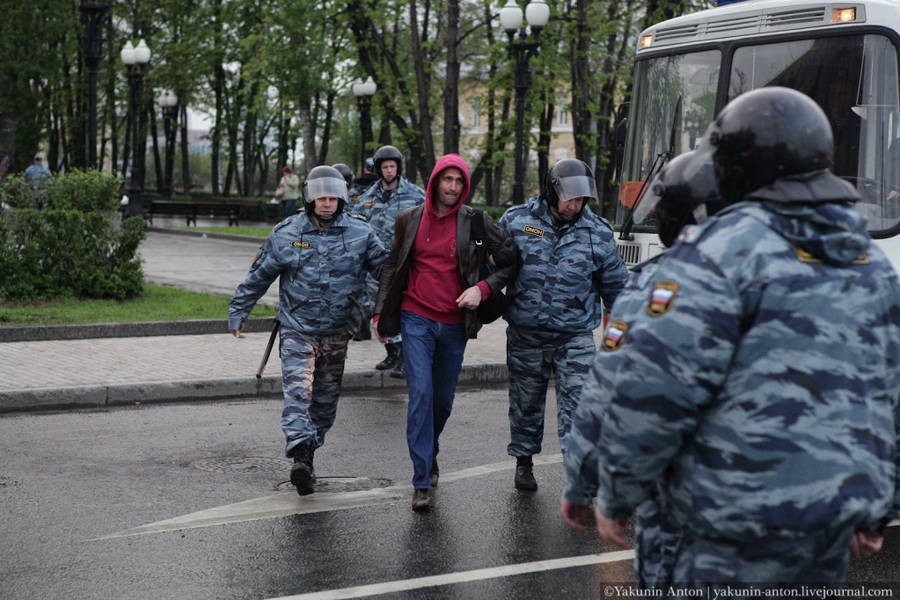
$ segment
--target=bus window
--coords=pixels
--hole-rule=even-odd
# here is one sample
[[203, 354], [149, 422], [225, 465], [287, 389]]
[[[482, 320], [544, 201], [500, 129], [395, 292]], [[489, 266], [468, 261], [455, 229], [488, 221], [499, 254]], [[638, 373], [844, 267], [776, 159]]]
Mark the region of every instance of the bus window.
[[633, 111], [630, 115], [619, 200], [616, 221], [623, 222], [628, 209], [634, 205], [648, 171], [659, 155], [669, 151], [674, 126], [675, 131], [674, 146], [675, 155], [695, 148], [714, 114], [721, 53], [718, 49], [708, 51], [666, 56], [638, 61], [634, 74]]
[[874, 233], [894, 228], [900, 221], [900, 143], [895, 143], [900, 135], [897, 54], [895, 46], [884, 36], [870, 34], [804, 40], [740, 47], [735, 51], [728, 84], [729, 100], [748, 90], [768, 85], [779, 85], [799, 90], [816, 100], [828, 116], [834, 133], [835, 149], [833, 172], [854, 184], [863, 199], [857, 206], [869, 220], [869, 229]]

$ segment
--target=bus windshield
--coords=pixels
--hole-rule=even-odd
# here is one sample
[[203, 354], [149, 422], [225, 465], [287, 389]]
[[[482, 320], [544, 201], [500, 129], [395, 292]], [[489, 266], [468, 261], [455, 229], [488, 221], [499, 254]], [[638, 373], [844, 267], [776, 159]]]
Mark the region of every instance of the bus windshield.
[[626, 142], [626, 155], [624, 159], [616, 222], [622, 223], [627, 210], [632, 208], [641, 190], [642, 182], [658, 157], [668, 152], [674, 140], [674, 156], [694, 148], [714, 115], [721, 56], [718, 50], [666, 56], [638, 62], [635, 69], [634, 94]]
[[[825, 111], [831, 123], [835, 141], [835, 157], [832, 171], [855, 185], [862, 199], [857, 208], [868, 218], [870, 232], [888, 231], [900, 225], [900, 101], [898, 97], [897, 49], [885, 35], [861, 34], [739, 46], [735, 48], [727, 81], [727, 101], [748, 90], [769, 85], [792, 87], [812, 97]], [[651, 59], [641, 62], [635, 73], [635, 96], [623, 172], [619, 212], [625, 214], [629, 199], [625, 191], [633, 180], [638, 182], [666, 141], [665, 122], [672, 123], [672, 109], [678, 96], [684, 93], [686, 110], [676, 143], [675, 154], [695, 148], [713, 114], [712, 106], [699, 98], [697, 66], [703, 56], [715, 59], [717, 51]], [[715, 96], [719, 67], [717, 59], [706, 71], [711, 74], [706, 93]], [[690, 122], [687, 112], [689, 95], [699, 123]], [[673, 69], [662, 65], [686, 64], [695, 66], [693, 74], [686, 68]]]

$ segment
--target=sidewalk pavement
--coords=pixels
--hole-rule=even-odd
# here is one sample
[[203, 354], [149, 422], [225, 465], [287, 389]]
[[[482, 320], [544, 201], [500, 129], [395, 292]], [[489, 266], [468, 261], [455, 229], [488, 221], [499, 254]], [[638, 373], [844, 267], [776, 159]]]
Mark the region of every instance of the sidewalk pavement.
[[[147, 402], [247, 397], [281, 394], [280, 364], [276, 344], [262, 380], [255, 377], [270, 333], [247, 333], [244, 339], [234, 339], [227, 331], [223, 314], [222, 333], [199, 335], [174, 335], [8, 342], [0, 343], [0, 412], [74, 407], [91, 408]], [[183, 235], [153, 230], [140, 247], [146, 281], [196, 291], [205, 291], [230, 295], [245, 276], [261, 240], [240, 241], [209, 236]], [[469, 340], [459, 385], [498, 385], [506, 382], [505, 347], [505, 322], [500, 320], [482, 329], [477, 340]], [[378, 340], [350, 343], [343, 382], [343, 390], [367, 393], [405, 389], [405, 381], [388, 377], [387, 373], [373, 368], [386, 354]], [[262, 301], [277, 305], [277, 283], [273, 285]]]

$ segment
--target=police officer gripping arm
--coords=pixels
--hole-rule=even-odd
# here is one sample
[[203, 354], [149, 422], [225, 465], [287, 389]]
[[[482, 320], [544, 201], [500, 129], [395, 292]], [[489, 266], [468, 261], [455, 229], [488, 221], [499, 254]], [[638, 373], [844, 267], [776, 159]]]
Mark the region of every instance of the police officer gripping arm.
[[547, 386], [552, 371], [555, 375], [559, 443], [565, 455], [572, 414], [581, 396], [582, 381], [596, 353], [592, 331], [602, 323], [603, 305], [610, 309], [629, 275], [616, 249], [611, 225], [587, 208], [588, 201], [597, 200], [596, 185], [590, 168], [578, 159], [564, 159], [553, 166], [546, 176], [540, 195], [507, 210], [498, 223], [506, 238], [512, 241], [519, 256], [519, 275], [508, 288], [509, 306], [504, 316], [507, 321], [507, 357], [509, 377], [509, 395], [510, 441], [507, 452], [518, 461], [513, 485], [520, 490], [537, 490], [532, 456], [541, 452]]

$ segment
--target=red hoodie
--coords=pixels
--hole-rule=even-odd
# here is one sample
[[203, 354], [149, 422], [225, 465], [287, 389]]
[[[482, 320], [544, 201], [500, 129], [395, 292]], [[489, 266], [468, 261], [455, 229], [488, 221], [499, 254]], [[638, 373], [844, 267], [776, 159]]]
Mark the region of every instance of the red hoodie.
[[[456, 244], [457, 232], [457, 212], [469, 194], [470, 176], [466, 162], [458, 154], [448, 154], [439, 159], [429, 179], [423, 213], [411, 254], [407, 289], [403, 293], [401, 308], [440, 323], [455, 324], [464, 322], [463, 312], [457, 305], [456, 300], [463, 291]], [[447, 214], [439, 217], [433, 208], [432, 201], [436, 199], [438, 181], [442, 172], [451, 166], [459, 169], [463, 173], [464, 183], [458, 202]], [[486, 283], [478, 282], [484, 299], [491, 293]]]

